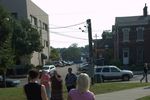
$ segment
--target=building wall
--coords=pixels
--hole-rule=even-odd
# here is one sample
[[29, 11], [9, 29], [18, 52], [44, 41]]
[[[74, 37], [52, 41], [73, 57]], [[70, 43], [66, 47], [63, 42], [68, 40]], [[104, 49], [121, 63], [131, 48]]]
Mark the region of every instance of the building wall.
[[26, 0], [0, 0], [0, 4], [6, 9], [12, 13], [17, 13], [19, 19], [20, 18], [27, 18], [27, 9], [26, 11], [27, 7]]
[[[31, 61], [32, 64], [37, 65], [42, 64], [41, 59], [41, 53], [42, 53], [46, 55], [47, 57], [48, 58], [43, 61], [45, 62], [49, 60], [49, 57], [50, 53], [49, 55], [50, 50], [49, 50], [50, 48], [49, 43], [50, 45], [49, 36], [49, 31], [48, 27], [49, 23], [48, 14], [47, 14], [41, 9], [37, 6], [30, 0], [1, 0], [0, 3], [1, 5], [9, 11], [11, 12], [9, 13], [13, 13], [17, 14], [17, 18], [20, 19], [29, 19], [31, 23], [33, 26], [34, 27], [38, 29], [41, 34], [42, 38], [41, 36], [41, 41], [44, 47], [42, 52], [40, 53], [36, 52], [33, 53]], [[36, 22], [35, 24], [35, 20], [36, 18]]]
[[150, 25], [146, 26], [144, 37], [144, 49], [145, 47], [144, 52], [144, 61], [150, 63], [150, 45], [149, 47], [150, 41]]
[[[33, 17], [37, 19], [37, 25], [33, 25], [35, 24], [31, 22], [33, 26], [38, 27], [36, 28], [40, 31], [39, 32], [43, 33], [41, 34], [42, 36], [42, 41], [41, 39], [42, 44], [44, 47], [42, 53], [43, 53], [47, 56], [47, 60], [44, 60], [44, 64], [45, 63], [49, 60], [49, 54], [50, 56], [49, 52], [50, 52], [49, 48], [50, 50], [49, 46], [50, 48], [49, 43], [49, 27], [48, 29], [49, 25], [48, 14], [46, 13], [36, 5], [30, 0], [27, 0], [27, 11], [28, 17], [30, 21], [32, 20], [31, 17]], [[32, 64], [33, 62], [35, 63], [39, 62], [36, 60], [40, 60], [39, 61], [40, 66], [42, 64], [41, 59], [41, 52], [40, 54], [36, 52], [34, 52], [33, 56], [35, 57], [31, 59]], [[44, 25], [47, 25], [47, 28], [45, 29]], [[48, 46], [47, 44], [48, 42]]]
[[[129, 48], [129, 64], [131, 65], [135, 64], [133, 65], [140, 65], [146, 62], [150, 63], [150, 51], [149, 53], [150, 49], [149, 45], [150, 41], [150, 25], [138, 25], [134, 26], [125, 26], [121, 27], [121, 26], [117, 28], [118, 30], [119, 47], [117, 48], [119, 48], [119, 52], [114, 53], [117, 54], [117, 53], [119, 54], [119, 58], [121, 61], [122, 63], [123, 61], [123, 48]], [[137, 41], [137, 33], [136, 28], [138, 27], [144, 27], [143, 36], [143, 40], [145, 41]], [[123, 42], [123, 34], [122, 29], [125, 28], [130, 28], [129, 37], [129, 42]], [[139, 60], [137, 55], [138, 55], [137, 51], [139, 50], [137, 49], [143, 49], [143, 61], [141, 62], [137, 61]], [[114, 47], [116, 52], [117, 46], [117, 41], [113, 42], [115, 43]], [[117, 37], [117, 35], [116, 34], [118, 33], [115, 33], [115, 40], [118, 40], [116, 39]]]

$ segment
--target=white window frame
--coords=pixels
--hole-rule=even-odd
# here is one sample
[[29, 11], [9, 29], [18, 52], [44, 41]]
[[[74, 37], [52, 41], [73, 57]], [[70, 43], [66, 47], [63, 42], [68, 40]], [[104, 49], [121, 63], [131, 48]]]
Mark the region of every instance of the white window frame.
[[130, 28], [124, 28], [122, 29], [123, 35], [123, 42], [129, 42], [129, 36]]

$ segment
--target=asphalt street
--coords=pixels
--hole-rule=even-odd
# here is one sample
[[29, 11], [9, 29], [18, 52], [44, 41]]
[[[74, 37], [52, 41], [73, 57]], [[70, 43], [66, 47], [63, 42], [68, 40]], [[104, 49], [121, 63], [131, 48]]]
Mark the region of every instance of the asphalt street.
[[[62, 77], [64, 83], [64, 81], [65, 77], [68, 71], [69, 66], [70, 67], [73, 69], [73, 73], [77, 73], [77, 68], [80, 66], [77, 64], [76, 65], [61, 67], [57, 67], [58, 74], [59, 73]], [[142, 77], [141, 73], [140, 75], [134, 75], [134, 77], [129, 81], [125, 81], [128, 82], [140, 82], [140, 80]], [[27, 83], [27, 78], [18, 78], [21, 82], [22, 83], [18, 86], [22, 86]], [[116, 80], [114, 81], [105, 81], [108, 82], [125, 82], [120, 80]], [[148, 77], [149, 83], [150, 81], [150, 75], [149, 73]], [[144, 80], [143, 81], [144, 83]]]

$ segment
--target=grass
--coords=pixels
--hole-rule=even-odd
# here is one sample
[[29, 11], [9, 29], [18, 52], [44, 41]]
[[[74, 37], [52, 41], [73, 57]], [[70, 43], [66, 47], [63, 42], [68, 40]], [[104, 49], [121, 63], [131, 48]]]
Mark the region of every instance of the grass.
[[22, 88], [0, 88], [0, 99], [3, 100], [26, 100], [24, 95], [23, 90]]
[[147, 96], [137, 99], [138, 100], [150, 100], [150, 95], [148, 96]]
[[[150, 83], [141, 83], [143, 84], [139, 83], [104, 83], [102, 84], [94, 84], [93, 87], [92, 85], [90, 90], [96, 94], [108, 93], [109, 92], [117, 91], [121, 90], [134, 88], [139, 87], [146, 86], [150, 85]], [[19, 87], [15, 88], [0, 88], [0, 99], [3, 100], [26, 100], [24, 95], [23, 92], [23, 88]], [[64, 87], [64, 88], [63, 92], [64, 96], [65, 99], [63, 100], [66, 100], [67, 94], [67, 92], [65, 86]], [[149, 99], [138, 99], [141, 100], [150, 100], [150, 96]]]
[[150, 83], [141, 83], [143, 84], [139, 83], [105, 83], [101, 84], [96, 84], [93, 86], [92, 86], [90, 90], [96, 94], [108, 93], [109, 92], [117, 91], [121, 90], [134, 88], [139, 87], [146, 86], [150, 85]]

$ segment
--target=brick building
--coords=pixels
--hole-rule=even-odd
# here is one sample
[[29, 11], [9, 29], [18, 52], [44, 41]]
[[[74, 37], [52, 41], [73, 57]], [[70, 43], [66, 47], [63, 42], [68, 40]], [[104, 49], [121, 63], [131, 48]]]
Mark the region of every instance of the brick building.
[[143, 65], [144, 62], [150, 63], [150, 45], [149, 47], [150, 39], [150, 15], [148, 15], [146, 3], [145, 6], [143, 9], [143, 15], [139, 16], [120, 17], [116, 17], [115, 21], [115, 25], [113, 25], [112, 32], [113, 30], [114, 38], [114, 53], [115, 59], [116, 59], [120, 60], [123, 64], [124, 65]]
[[109, 65], [111, 61], [113, 58], [113, 53], [114, 41], [113, 43], [114, 39], [113, 41], [113, 36], [112, 32], [111, 32], [107, 30], [103, 32], [102, 35], [102, 39], [97, 39], [93, 40], [94, 44], [94, 58], [97, 65], [105, 65], [103, 64], [108, 65]]

